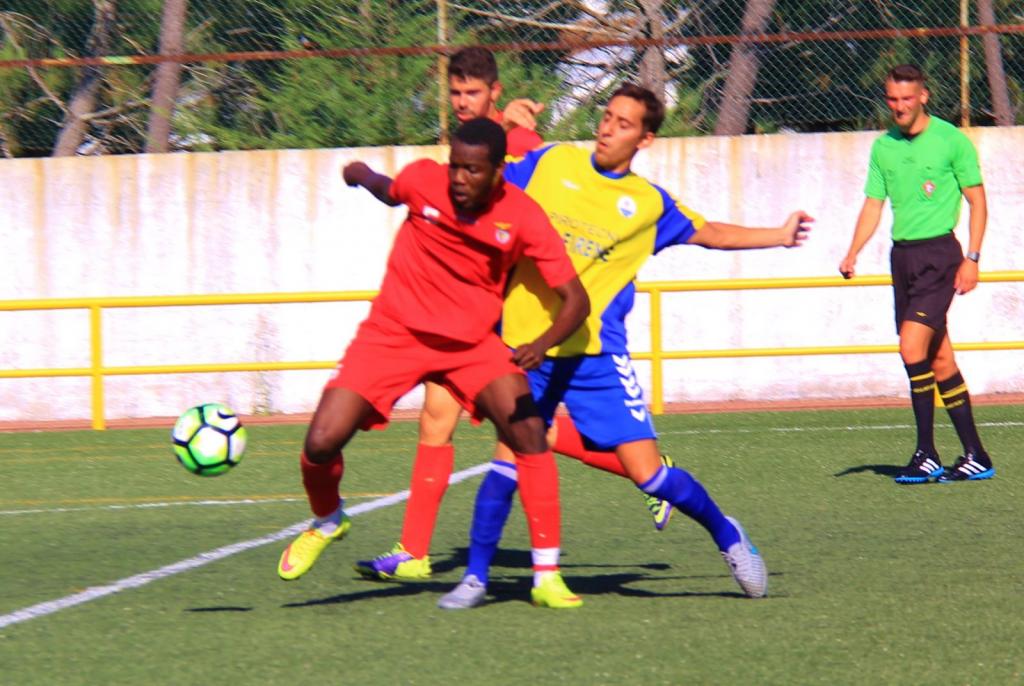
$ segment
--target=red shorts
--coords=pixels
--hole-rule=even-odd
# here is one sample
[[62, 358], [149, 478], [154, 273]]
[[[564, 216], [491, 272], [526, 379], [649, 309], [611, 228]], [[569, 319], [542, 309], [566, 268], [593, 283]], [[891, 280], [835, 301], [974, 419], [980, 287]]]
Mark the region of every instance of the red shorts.
[[461, 405], [477, 420], [482, 419], [475, 403], [477, 395], [494, 380], [509, 374], [524, 374], [512, 361], [510, 351], [497, 334], [491, 333], [479, 343], [472, 344], [456, 341], [437, 335], [411, 331], [394, 320], [375, 314], [363, 321], [325, 388], [345, 388], [356, 392], [370, 403], [376, 412], [361, 428], [365, 430], [385, 427], [395, 402], [418, 384], [430, 380], [447, 388]]

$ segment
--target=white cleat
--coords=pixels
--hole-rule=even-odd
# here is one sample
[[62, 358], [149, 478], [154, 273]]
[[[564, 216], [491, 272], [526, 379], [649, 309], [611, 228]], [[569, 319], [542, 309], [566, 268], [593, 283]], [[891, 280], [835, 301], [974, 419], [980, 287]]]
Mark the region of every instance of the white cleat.
[[452, 610], [473, 608], [483, 604], [485, 600], [486, 586], [474, 575], [470, 574], [463, 578], [461, 582], [451, 591], [443, 596], [438, 602], [438, 608]]
[[735, 526], [741, 538], [740, 542], [734, 544], [726, 551], [721, 554], [728, 565], [734, 578], [748, 597], [757, 598], [763, 597], [767, 594], [768, 576], [765, 564], [756, 547], [750, 540], [740, 523], [733, 517], [726, 518]]

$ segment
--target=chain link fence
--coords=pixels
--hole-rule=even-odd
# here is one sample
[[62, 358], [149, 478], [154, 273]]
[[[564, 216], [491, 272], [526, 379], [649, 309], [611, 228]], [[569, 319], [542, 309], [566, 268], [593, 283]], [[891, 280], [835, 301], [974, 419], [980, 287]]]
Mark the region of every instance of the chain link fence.
[[447, 127], [444, 55], [462, 45], [487, 44], [497, 53], [505, 93], [547, 102], [541, 123], [547, 139], [589, 138], [609, 91], [624, 80], [638, 81], [663, 94], [670, 110], [662, 135], [877, 129], [887, 122], [880, 91], [885, 72], [897, 62], [916, 62], [930, 75], [931, 112], [960, 125], [1011, 125], [1024, 119], [1024, 5], [1018, 0], [923, 0], [915, 4], [880, 0], [688, 0], [479, 2], [439, 0], [164, 0], [6, 0], [0, 7], [0, 154], [6, 157], [183, 150], [337, 147], [435, 143]]

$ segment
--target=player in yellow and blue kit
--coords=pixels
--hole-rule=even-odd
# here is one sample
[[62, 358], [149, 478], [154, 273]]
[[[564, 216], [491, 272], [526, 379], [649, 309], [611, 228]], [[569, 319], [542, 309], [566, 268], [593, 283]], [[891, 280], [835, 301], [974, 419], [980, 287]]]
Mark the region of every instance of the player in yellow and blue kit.
[[[529, 373], [531, 388], [541, 413], [550, 422], [559, 403], [564, 402], [573, 421], [555, 421], [549, 437], [555, 451], [630, 478], [644, 493], [667, 501], [707, 529], [746, 595], [762, 597], [768, 588], [765, 564], [737, 521], [724, 515], [699, 482], [688, 472], [660, 461], [655, 430], [628, 353], [624, 320], [633, 305], [635, 276], [647, 257], [673, 245], [693, 244], [717, 250], [796, 246], [804, 239], [811, 217], [795, 211], [781, 227], [760, 230], [707, 220], [680, 204], [663, 189], [629, 171], [635, 153], [651, 144], [664, 116], [664, 106], [649, 90], [628, 84], [614, 93], [600, 123], [594, 154], [571, 145], [555, 145], [527, 154], [523, 161], [506, 165], [506, 179], [521, 187], [545, 209], [562, 238], [592, 304], [591, 315], [575, 333], [551, 350], [541, 367]], [[469, 567], [461, 583], [438, 603], [445, 610], [478, 606], [485, 598], [488, 570], [516, 489], [515, 471], [508, 448], [502, 446], [478, 493], [471, 535]], [[556, 297], [528, 264], [517, 265], [503, 308], [502, 338], [512, 348], [549, 324], [558, 307]]]

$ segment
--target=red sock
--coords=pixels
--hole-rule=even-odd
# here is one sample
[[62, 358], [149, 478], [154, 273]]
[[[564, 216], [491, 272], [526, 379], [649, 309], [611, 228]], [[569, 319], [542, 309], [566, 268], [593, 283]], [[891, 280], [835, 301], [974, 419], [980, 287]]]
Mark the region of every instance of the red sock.
[[454, 449], [451, 444], [444, 446], [429, 446], [421, 443], [418, 446], [410, 483], [410, 493], [404, 516], [401, 543], [405, 550], [415, 557], [420, 558], [428, 554], [431, 541], [440, 505], [446, 491], [454, 462]]
[[592, 451], [587, 450], [582, 438], [570, 417], [563, 415], [555, 417], [555, 424], [557, 431], [555, 443], [551, 448], [555, 452], [579, 460], [590, 466], [621, 476], [626, 477], [626, 473], [619, 460], [614, 452]]
[[558, 475], [554, 457], [551, 451], [543, 453], [527, 455], [515, 453], [520, 497], [526, 515], [533, 548], [560, 548], [560, 507], [558, 491]]
[[302, 479], [312, 511], [318, 517], [324, 517], [334, 512], [340, 505], [339, 486], [344, 470], [344, 460], [340, 451], [336, 458], [324, 464], [317, 464], [309, 461], [303, 451], [300, 460]]

